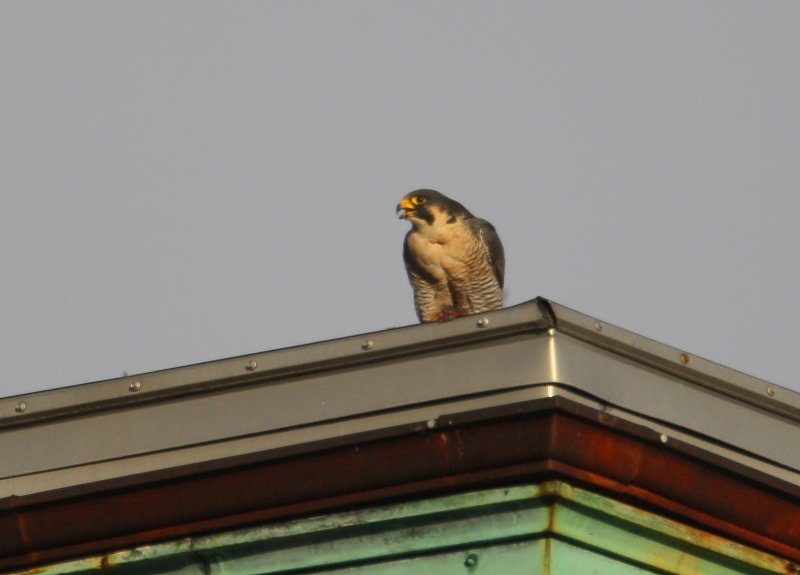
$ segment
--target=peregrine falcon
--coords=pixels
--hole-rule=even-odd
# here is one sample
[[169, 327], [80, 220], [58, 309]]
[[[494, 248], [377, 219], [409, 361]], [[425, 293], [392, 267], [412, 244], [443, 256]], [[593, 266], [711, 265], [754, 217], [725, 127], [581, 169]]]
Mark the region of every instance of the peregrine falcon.
[[406, 195], [397, 206], [398, 218], [410, 220], [412, 227], [405, 237], [403, 253], [406, 270], [414, 292], [414, 300], [417, 316], [422, 323], [452, 319], [456, 317], [498, 309], [502, 306], [505, 259], [503, 247], [495, 229], [489, 222], [475, 217], [461, 204], [434, 190], [420, 189]]

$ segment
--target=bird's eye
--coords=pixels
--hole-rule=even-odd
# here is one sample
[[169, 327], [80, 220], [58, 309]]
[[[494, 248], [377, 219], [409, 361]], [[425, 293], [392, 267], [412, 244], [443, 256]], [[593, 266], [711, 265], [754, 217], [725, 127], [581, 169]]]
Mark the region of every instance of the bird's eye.
[[412, 202], [416, 205], [420, 205], [426, 202], [426, 198], [425, 197], [421, 195], [417, 195], [412, 198]]

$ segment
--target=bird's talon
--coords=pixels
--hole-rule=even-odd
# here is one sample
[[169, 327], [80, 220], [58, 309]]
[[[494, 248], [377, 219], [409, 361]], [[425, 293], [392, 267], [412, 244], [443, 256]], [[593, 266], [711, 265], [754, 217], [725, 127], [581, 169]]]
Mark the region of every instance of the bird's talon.
[[439, 312], [437, 321], [449, 321], [455, 319], [464, 315], [462, 311], [457, 309], [449, 308]]

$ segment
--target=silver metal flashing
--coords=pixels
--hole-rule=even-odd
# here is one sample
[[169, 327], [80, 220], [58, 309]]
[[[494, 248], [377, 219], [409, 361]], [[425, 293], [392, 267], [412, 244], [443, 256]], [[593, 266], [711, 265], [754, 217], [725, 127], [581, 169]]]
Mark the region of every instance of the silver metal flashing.
[[655, 431], [665, 442], [676, 439], [793, 484], [800, 485], [800, 394], [656, 342], [540, 298], [509, 308], [440, 324], [418, 325], [54, 390], [0, 399], [0, 496], [25, 495], [146, 472], [305, 444], [310, 442], [412, 424], [434, 427], [441, 416], [559, 395]]

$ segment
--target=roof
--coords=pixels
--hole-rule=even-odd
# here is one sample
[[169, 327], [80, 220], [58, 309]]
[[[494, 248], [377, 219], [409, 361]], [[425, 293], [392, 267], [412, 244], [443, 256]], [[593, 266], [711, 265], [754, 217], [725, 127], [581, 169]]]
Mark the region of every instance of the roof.
[[0, 399], [0, 453], [0, 497], [28, 494], [125, 475], [306, 442], [310, 440], [427, 419], [435, 420], [444, 407], [468, 401], [486, 407], [541, 397], [565, 397], [686, 442], [800, 485], [800, 394], [708, 361], [550, 302], [540, 299], [492, 313], [441, 324], [412, 326], [37, 393]]
[[[0, 547], [10, 566], [79, 553], [91, 539], [98, 548], [121, 545], [131, 537], [143, 541], [271, 518], [279, 507], [288, 514], [361, 500], [367, 490], [376, 498], [392, 485], [393, 494], [416, 492], [412, 479], [434, 481], [430, 486], [481, 485], [479, 469], [490, 483], [545, 472], [598, 483], [663, 507], [673, 500], [672, 511], [706, 518], [723, 515], [719, 529], [738, 533], [744, 525], [783, 546], [800, 544], [800, 528], [765, 514], [764, 509], [800, 509], [800, 395], [539, 298], [513, 307], [439, 324], [417, 325], [21, 396], [0, 399], [0, 519], [20, 534]], [[67, 538], [51, 530], [56, 518], [82, 512], [96, 531]], [[207, 498], [232, 484], [260, 490], [266, 481], [275, 488], [268, 503], [243, 488], [224, 503]], [[100, 520], [115, 505], [134, 505], [158, 516], [119, 519], [112, 525]], [[714, 502], [714, 493], [692, 494], [701, 479], [727, 500], [727, 511]], [[314, 488], [300, 493], [296, 477], [316, 476]], [[522, 447], [516, 439], [533, 434], [540, 442]], [[690, 484], [677, 485], [668, 475], [679, 471]], [[501, 458], [518, 471], [500, 471], [494, 458]], [[444, 463], [436, 458], [443, 449], [450, 454]], [[388, 460], [405, 469], [384, 469]], [[472, 453], [467, 439], [482, 448]], [[652, 469], [670, 469], [651, 478]]]

